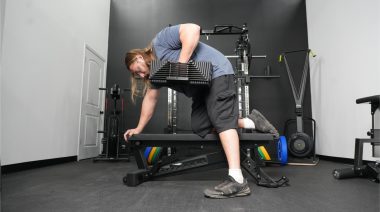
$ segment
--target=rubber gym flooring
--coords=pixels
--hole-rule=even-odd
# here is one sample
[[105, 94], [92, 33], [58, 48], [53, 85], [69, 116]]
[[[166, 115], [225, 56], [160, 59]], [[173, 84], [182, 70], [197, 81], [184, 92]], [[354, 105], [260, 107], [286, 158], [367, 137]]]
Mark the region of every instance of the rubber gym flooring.
[[290, 186], [278, 188], [270, 188], [258, 187], [249, 175], [250, 187], [253, 193], [249, 196], [222, 200], [208, 199], [203, 196], [203, 190], [208, 187], [212, 187], [219, 183], [227, 172], [225, 168], [195, 170], [180, 175], [163, 177], [142, 184], [136, 187], [127, 187], [122, 182], [122, 178], [127, 172], [135, 169], [136, 165], [132, 158], [132, 162], [101, 162], [93, 163], [91, 159], [78, 162], [72, 162], [51, 166], [6, 174], [2, 175], [2, 212], [62, 211], [80, 212], [91, 211], [111, 212], [116, 211], [163, 211], [188, 212], [211, 211], [258, 211], [273, 212], [318, 211], [329, 212], [334, 211], [351, 212], [379, 212], [380, 185], [364, 179], [335, 180], [331, 174], [333, 169], [349, 166], [345, 164], [321, 160], [317, 166], [299, 166], [265, 167], [266, 172], [274, 177], [287, 176], [290, 180]]

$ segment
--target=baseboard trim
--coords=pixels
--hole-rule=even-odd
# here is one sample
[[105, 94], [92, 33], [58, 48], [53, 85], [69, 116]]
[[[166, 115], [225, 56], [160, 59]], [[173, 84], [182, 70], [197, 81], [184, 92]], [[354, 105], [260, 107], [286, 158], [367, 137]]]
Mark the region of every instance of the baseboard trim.
[[15, 172], [22, 171], [30, 169], [39, 168], [47, 166], [53, 165], [70, 162], [77, 161], [77, 156], [68, 156], [70, 157], [66, 157], [50, 159], [35, 161], [21, 163], [8, 165], [1, 166], [1, 173], [4, 174]]
[[[353, 166], [354, 162], [354, 159], [350, 158], [345, 158], [329, 156], [319, 155], [316, 156], [320, 158], [319, 159], [325, 160], [328, 161], [343, 163], [348, 164], [352, 164]], [[368, 162], [372, 162], [374, 161], [362, 160], [363, 164], [367, 164]]]

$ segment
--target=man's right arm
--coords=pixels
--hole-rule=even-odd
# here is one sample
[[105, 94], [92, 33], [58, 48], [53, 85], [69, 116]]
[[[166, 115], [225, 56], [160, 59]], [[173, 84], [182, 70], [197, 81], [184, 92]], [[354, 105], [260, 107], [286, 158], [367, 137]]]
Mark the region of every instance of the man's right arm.
[[153, 115], [154, 113], [155, 107], [157, 103], [159, 96], [159, 89], [148, 89], [143, 100], [139, 122], [136, 128], [127, 130], [124, 135], [124, 139], [126, 140], [131, 136], [134, 134], [138, 134], [143, 131], [143, 130]]
[[151, 118], [153, 116], [156, 104], [158, 100], [159, 94], [159, 89], [148, 89], [142, 103], [141, 113], [139, 122], [137, 128], [138, 129], [142, 131]]

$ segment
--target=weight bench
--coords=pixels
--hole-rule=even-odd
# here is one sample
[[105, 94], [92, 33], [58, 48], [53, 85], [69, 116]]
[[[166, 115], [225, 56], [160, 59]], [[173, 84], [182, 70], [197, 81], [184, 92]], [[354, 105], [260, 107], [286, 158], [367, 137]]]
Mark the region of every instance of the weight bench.
[[[138, 170], [127, 173], [122, 181], [128, 186], [136, 186], [146, 181], [148, 181], [160, 176], [168, 175], [191, 169], [219, 163], [226, 163], [225, 155], [222, 149], [217, 152], [205, 154], [182, 160], [178, 160], [175, 154], [170, 156], [164, 155], [154, 164], [149, 166], [144, 155], [145, 147], [151, 146], [174, 147], [182, 147], [217, 146], [221, 146], [218, 135], [216, 134], [209, 134], [202, 138], [195, 134], [136, 134], [129, 138], [128, 142], [130, 143], [133, 150], [138, 168]], [[270, 142], [274, 142], [275, 138], [272, 134], [269, 134], [253, 132], [254, 133], [242, 133], [239, 135], [240, 143], [241, 165], [255, 180], [257, 185], [267, 187], [275, 188], [287, 184], [289, 180], [284, 176], [278, 180], [274, 180], [261, 169], [265, 164], [258, 155], [257, 148]], [[246, 149], [253, 150], [253, 156], [249, 151], [245, 152]]]
[[364, 143], [370, 143], [372, 146], [372, 156], [378, 158], [380, 157], [380, 130], [377, 126], [375, 129], [375, 114], [380, 108], [380, 95], [376, 95], [372, 96], [366, 97], [355, 100], [357, 104], [367, 103], [371, 104], [372, 127], [367, 134], [370, 138], [355, 138], [355, 144], [354, 163], [353, 167], [340, 169], [334, 169], [333, 174], [334, 178], [339, 179], [351, 178], [356, 177], [364, 177], [372, 179], [375, 183], [380, 183], [380, 161], [373, 162], [369, 162], [366, 164], [363, 163], [363, 147]]

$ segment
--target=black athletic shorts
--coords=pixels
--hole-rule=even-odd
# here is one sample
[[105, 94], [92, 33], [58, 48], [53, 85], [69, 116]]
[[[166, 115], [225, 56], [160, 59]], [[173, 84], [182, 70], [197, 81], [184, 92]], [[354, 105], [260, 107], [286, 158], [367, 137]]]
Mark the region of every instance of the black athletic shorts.
[[234, 75], [223, 75], [216, 78], [211, 81], [210, 89], [200, 93], [198, 93], [192, 97], [193, 102], [192, 105], [191, 124], [193, 132], [203, 137], [207, 134], [211, 132], [214, 127], [217, 133], [219, 133], [229, 129], [238, 129], [238, 104], [236, 92], [236, 84]]

